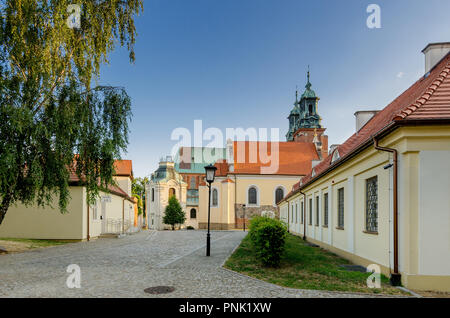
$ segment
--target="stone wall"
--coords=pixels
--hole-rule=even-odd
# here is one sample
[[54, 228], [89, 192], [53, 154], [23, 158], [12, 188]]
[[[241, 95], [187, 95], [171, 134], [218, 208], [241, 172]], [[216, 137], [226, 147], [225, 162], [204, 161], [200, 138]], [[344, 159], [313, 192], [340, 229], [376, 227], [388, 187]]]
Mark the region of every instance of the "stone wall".
[[[217, 223], [210, 223], [210, 230], [231, 230], [235, 229], [235, 224]], [[208, 224], [206, 222], [204, 223], [199, 223], [198, 226], [199, 229], [207, 229]]]
[[248, 228], [249, 221], [252, 217], [257, 216], [261, 216], [263, 212], [274, 212], [275, 218], [279, 219], [279, 209], [271, 205], [264, 205], [257, 207], [245, 207], [245, 211], [243, 204], [235, 204], [235, 218], [236, 222], [235, 226], [238, 230], [243, 228], [244, 220], [245, 219], [246, 228]]

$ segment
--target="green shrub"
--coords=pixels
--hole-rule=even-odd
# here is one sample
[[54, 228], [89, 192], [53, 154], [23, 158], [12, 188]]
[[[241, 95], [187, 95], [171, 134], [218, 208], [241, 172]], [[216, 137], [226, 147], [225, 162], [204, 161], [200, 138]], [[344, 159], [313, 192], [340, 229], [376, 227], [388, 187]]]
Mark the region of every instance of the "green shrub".
[[285, 250], [285, 243], [287, 235], [287, 230], [285, 225], [281, 221], [265, 217], [254, 217], [250, 222], [250, 229], [249, 233], [250, 239], [256, 251], [257, 258], [266, 266], [274, 267], [278, 267], [282, 256]]

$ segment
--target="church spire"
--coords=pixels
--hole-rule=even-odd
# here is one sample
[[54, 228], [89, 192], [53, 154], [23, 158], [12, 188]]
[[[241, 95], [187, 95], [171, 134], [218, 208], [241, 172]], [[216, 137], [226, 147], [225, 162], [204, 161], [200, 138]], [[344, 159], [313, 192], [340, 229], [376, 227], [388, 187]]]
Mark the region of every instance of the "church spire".
[[311, 86], [310, 79], [310, 67], [308, 64], [307, 79], [307, 83], [305, 87], [308, 91], [310, 89], [312, 85]]

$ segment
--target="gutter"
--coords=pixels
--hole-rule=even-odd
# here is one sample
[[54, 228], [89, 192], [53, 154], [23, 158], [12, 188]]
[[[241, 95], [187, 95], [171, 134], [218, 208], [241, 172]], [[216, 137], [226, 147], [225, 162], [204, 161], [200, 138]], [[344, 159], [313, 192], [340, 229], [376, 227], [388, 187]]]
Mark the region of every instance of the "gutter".
[[374, 148], [381, 151], [388, 152], [393, 154], [393, 168], [394, 172], [393, 189], [393, 202], [394, 205], [393, 210], [393, 221], [394, 243], [394, 273], [391, 273], [390, 281], [393, 286], [401, 286], [401, 275], [398, 270], [398, 208], [398, 152], [396, 149], [384, 147], [379, 146], [377, 137], [373, 137]]

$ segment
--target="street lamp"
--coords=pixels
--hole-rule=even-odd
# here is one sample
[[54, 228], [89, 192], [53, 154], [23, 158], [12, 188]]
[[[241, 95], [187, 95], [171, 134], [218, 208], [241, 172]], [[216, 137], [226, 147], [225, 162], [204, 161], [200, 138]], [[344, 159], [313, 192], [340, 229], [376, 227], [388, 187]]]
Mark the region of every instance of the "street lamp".
[[211, 185], [214, 181], [215, 177], [215, 173], [217, 169], [216, 167], [211, 164], [207, 166], [205, 166], [206, 176], [206, 180], [208, 184], [209, 192], [208, 213], [208, 226], [207, 239], [206, 252], [206, 256], [210, 256], [210, 217], [211, 197]]
[[246, 229], [245, 228], [246, 223], [245, 225], [245, 219], [246, 217], [245, 212], [246, 204], [243, 204], [243, 229], [244, 233]]

